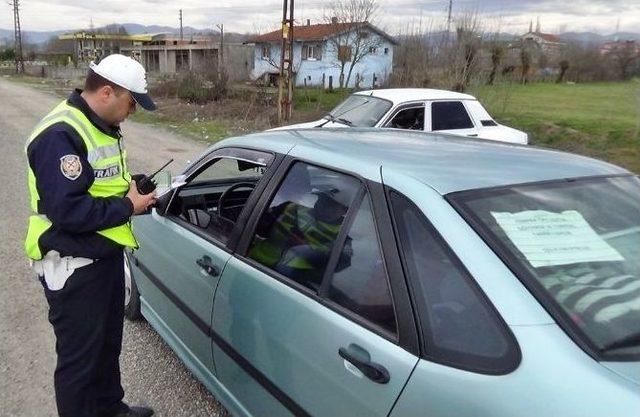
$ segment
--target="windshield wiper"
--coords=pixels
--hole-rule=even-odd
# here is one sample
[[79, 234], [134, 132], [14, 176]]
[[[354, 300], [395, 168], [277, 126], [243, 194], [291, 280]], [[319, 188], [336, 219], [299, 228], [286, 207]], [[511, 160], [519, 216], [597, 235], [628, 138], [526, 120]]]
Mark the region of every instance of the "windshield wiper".
[[353, 127], [353, 123], [351, 121], [344, 118], [336, 117], [332, 115], [330, 113], [323, 117], [327, 119], [328, 120], [315, 127], [322, 127], [329, 122], [338, 123], [344, 124], [350, 127]]
[[347, 113], [352, 111], [370, 102], [367, 98], [363, 102], [356, 105], [351, 108], [344, 111], [336, 116], [334, 116], [330, 113], [326, 114], [327, 121], [320, 124], [314, 127], [322, 127], [329, 122], [335, 122], [344, 124], [352, 128], [355, 125], [351, 121], [341, 117]]
[[640, 332], [636, 332], [629, 335], [621, 339], [612, 342], [606, 345], [600, 349], [602, 353], [623, 348], [636, 346], [640, 346]]

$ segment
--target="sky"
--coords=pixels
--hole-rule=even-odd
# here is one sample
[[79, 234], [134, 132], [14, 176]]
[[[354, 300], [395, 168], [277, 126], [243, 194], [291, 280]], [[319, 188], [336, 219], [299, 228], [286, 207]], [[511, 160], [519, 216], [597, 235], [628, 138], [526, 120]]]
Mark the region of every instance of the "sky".
[[[121, 0], [99, 1], [73, 0], [19, 0], [21, 26], [23, 31], [67, 30], [102, 26], [113, 23], [136, 23], [147, 25], [179, 26], [179, 9], [183, 9], [183, 25], [203, 29], [211, 29], [222, 22], [227, 32], [252, 33], [275, 29], [282, 15], [282, 0], [192, 0], [172, 1], [150, 0]], [[474, 14], [479, 17], [485, 31], [497, 31], [516, 34], [526, 32], [532, 20], [534, 29], [538, 18], [543, 32], [553, 33], [590, 31], [605, 35], [618, 31], [640, 32], [640, 0], [453, 0], [453, 17]], [[380, 7], [374, 22], [393, 35], [417, 28], [439, 30], [445, 25], [449, 0], [376, 0]], [[295, 21], [302, 25], [308, 18], [313, 23], [320, 23], [327, 14], [330, 1], [308, 0], [295, 0]], [[13, 8], [3, 0], [0, 5], [0, 28], [13, 30]]]

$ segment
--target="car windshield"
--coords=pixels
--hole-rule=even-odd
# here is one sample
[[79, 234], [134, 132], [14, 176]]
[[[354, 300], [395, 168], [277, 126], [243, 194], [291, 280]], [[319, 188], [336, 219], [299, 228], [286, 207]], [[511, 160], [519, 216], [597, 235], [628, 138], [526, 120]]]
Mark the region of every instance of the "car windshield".
[[331, 111], [327, 117], [333, 121], [356, 127], [373, 127], [391, 107], [392, 103], [386, 100], [367, 95], [354, 94], [349, 97]]
[[505, 254], [504, 260], [526, 276], [524, 282], [530, 282], [547, 297], [541, 297], [555, 307], [547, 310], [565, 316], [561, 318], [600, 351], [602, 357], [617, 358], [629, 357], [637, 359], [640, 354], [640, 180], [634, 176], [605, 178], [564, 181], [458, 194], [451, 197], [454, 203], [477, 223], [484, 234]]

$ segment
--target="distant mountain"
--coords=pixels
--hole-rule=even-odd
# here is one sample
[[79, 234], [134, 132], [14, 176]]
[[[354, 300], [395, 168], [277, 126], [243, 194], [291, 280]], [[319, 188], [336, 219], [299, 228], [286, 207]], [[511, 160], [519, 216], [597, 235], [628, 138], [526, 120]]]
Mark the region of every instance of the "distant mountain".
[[[151, 25], [143, 25], [132, 23], [121, 24], [130, 35], [143, 34], [152, 34], [165, 33], [180, 34], [180, 29], [167, 26]], [[40, 31], [22, 31], [23, 43], [41, 45], [45, 43], [51, 38], [64, 33], [70, 33], [83, 30], [87, 32], [87, 28], [74, 30]], [[199, 34], [219, 34], [211, 29], [199, 29], [188, 26], [183, 27], [183, 35], [188, 36]], [[13, 43], [14, 33], [12, 29], [0, 29], [0, 46], [4, 43], [9, 44]], [[229, 42], [242, 42], [247, 37], [241, 33], [225, 33], [225, 40]], [[104, 28], [95, 28], [96, 31]]]
[[[23, 31], [22, 33], [23, 43], [28, 44], [42, 44], [48, 41], [52, 37], [66, 32], [68, 31]], [[2, 29], [0, 27], [0, 39], [4, 39], [8, 42], [13, 42], [14, 34], [14, 30]]]
[[[640, 40], [640, 33], [622, 32], [606, 35], [602, 35], [591, 32], [568, 32], [557, 35], [562, 39], [566, 41], [580, 42], [586, 44], [598, 44], [609, 41], [618, 40]], [[180, 32], [178, 28], [168, 26], [152, 25], [142, 25], [134, 23], [126, 23], [122, 25], [129, 34], [147, 34], [168, 33], [177, 34]], [[63, 33], [75, 32], [77, 30], [59, 30], [57, 31], [23, 31], [23, 42], [26, 44], [35, 44], [39, 45], [43, 44], [53, 37]], [[183, 28], [183, 34], [187, 36], [198, 34], [217, 34], [218, 32], [211, 29], [201, 29], [188, 26]], [[0, 29], [0, 44], [13, 42], [13, 29]], [[246, 39], [246, 35], [235, 33], [225, 33], [225, 38], [230, 42], [241, 42]], [[433, 42], [439, 42], [447, 36], [445, 32], [434, 32], [428, 35], [429, 40]], [[517, 39], [520, 35], [516, 34], [500, 33], [497, 36], [499, 40], [506, 41], [511, 41]], [[408, 37], [405, 35], [399, 35], [395, 38], [401, 42]], [[487, 33], [484, 39], [491, 39], [495, 35]], [[78, 31], [86, 29], [77, 29]], [[96, 28], [97, 31], [102, 28]], [[452, 34], [454, 38], [456, 34]]]
[[640, 40], [640, 33], [622, 32], [606, 35], [602, 35], [590, 32], [569, 32], [558, 35], [562, 40], [568, 41], [579, 42], [585, 44], [599, 44], [610, 41], [621, 40]]

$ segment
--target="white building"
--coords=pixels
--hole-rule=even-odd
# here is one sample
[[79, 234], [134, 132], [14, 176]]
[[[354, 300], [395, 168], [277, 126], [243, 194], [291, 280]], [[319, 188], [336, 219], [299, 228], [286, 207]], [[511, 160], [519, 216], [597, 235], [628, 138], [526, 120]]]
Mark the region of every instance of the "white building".
[[[330, 83], [334, 87], [338, 87], [340, 83], [341, 66], [344, 61], [343, 80], [350, 87], [369, 88], [373, 86], [380, 86], [392, 73], [393, 48], [397, 43], [391, 36], [367, 22], [359, 23], [334, 23], [310, 25], [308, 20], [306, 26], [295, 26], [293, 30], [294, 39], [293, 50], [293, 67], [295, 75], [295, 83], [298, 87], [303, 85], [328, 87]], [[254, 67], [250, 76], [255, 80], [262, 78], [266, 81], [274, 81], [279, 73], [282, 33], [278, 30], [251, 38], [246, 43], [254, 45]], [[348, 76], [353, 56], [358, 58], [349, 78]]]

